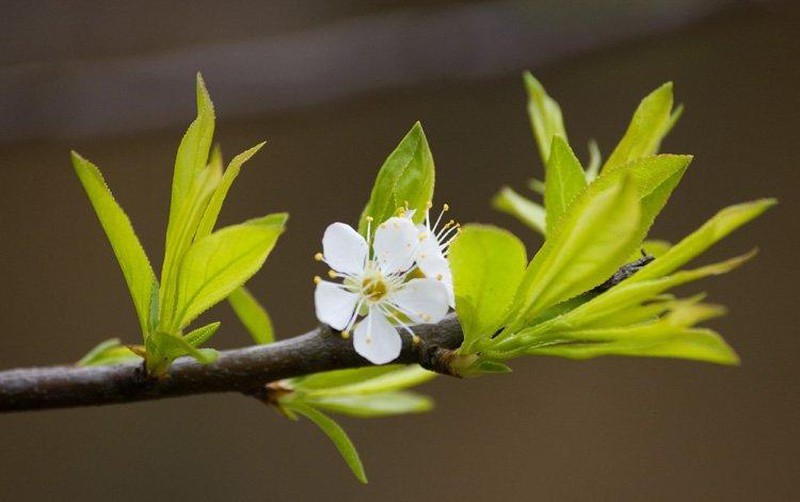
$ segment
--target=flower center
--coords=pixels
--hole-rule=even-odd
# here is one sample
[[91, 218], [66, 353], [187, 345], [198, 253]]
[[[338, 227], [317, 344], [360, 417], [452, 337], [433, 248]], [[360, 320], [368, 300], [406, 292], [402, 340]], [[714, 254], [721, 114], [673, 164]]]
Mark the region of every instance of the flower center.
[[375, 275], [363, 279], [361, 286], [362, 296], [371, 302], [376, 303], [382, 300], [388, 294], [388, 286], [381, 275]]

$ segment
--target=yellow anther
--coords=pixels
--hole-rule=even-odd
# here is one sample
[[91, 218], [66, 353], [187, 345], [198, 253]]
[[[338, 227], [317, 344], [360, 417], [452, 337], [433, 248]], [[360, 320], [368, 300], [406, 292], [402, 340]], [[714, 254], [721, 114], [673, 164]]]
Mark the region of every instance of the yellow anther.
[[331, 279], [335, 279], [336, 278], [340, 275], [333, 270], [329, 270], [327, 274]]
[[419, 241], [423, 241], [427, 239], [429, 235], [426, 233], [421, 233], [418, 238]]
[[443, 203], [443, 211], [447, 212], [450, 208], [449, 204], [445, 203], [444, 205]]
[[346, 330], [341, 332], [341, 338], [345, 340], [349, 339], [350, 337], [350, 332]]
[[413, 346], [417, 346], [420, 345], [421, 341], [422, 341], [420, 337], [416, 335], [412, 335], [411, 341]]
[[371, 222], [374, 220], [373, 217], [369, 216], [368, 215], [365, 219], [366, 221]]
[[424, 321], [429, 322], [433, 319], [432, 318], [430, 315], [426, 314], [422, 314], [421, 317]]
[[320, 276], [315, 276], [313, 279], [314, 284], [319, 284], [322, 280]]
[[323, 254], [320, 252], [318, 252], [314, 255], [314, 259], [317, 261], [322, 261], [323, 259]]
[[436, 279], [440, 281], [444, 280], [443, 279], [443, 275], [440, 273], [441, 274], [437, 274]]
[[430, 201], [429, 200], [426, 204], [426, 208], [429, 209], [431, 209], [433, 205], [434, 204]]

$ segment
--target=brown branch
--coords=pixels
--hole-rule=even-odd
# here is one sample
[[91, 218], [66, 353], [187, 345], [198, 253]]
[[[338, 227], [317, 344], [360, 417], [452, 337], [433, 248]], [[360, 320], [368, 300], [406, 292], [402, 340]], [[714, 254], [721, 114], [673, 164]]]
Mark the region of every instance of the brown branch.
[[[58, 366], [0, 371], [0, 412], [21, 411], [114, 404], [217, 392], [239, 392], [247, 395], [262, 396], [266, 384], [277, 380], [325, 371], [366, 366], [371, 364], [355, 352], [351, 340], [345, 340], [326, 325], [302, 335], [267, 345], [219, 352], [219, 358], [214, 364], [203, 365], [189, 358], [180, 358], [173, 363], [165, 379], [148, 378], [141, 365], [129, 364], [90, 367]], [[435, 371], [450, 373], [447, 358], [463, 341], [463, 333], [454, 314], [435, 324], [413, 326], [413, 332], [422, 340], [415, 344], [408, 333], [400, 331], [403, 342], [402, 352], [396, 362], [408, 364], [416, 363]]]

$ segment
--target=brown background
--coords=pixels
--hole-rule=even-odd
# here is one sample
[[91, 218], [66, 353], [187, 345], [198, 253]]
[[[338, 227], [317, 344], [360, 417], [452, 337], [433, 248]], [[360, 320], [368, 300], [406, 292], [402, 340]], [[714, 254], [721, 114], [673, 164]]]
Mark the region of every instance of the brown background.
[[[516, 360], [512, 375], [463, 381], [441, 378], [422, 389], [436, 397], [437, 409], [428, 415], [365, 421], [342, 419], [364, 459], [371, 482], [366, 488], [354, 481], [329, 442], [307, 422], [290, 423], [268, 408], [236, 395], [213, 395], [132, 405], [0, 416], [0, 500], [142, 500], [172, 497], [218, 500], [378, 499], [383, 500], [559, 499], [656, 500], [798, 500], [800, 467], [800, 346], [794, 320], [798, 307], [798, 135], [800, 131], [800, 9], [787, 3], [732, 5], [671, 30], [543, 61], [532, 57], [530, 67], [563, 106], [571, 139], [578, 147], [594, 136], [607, 155], [640, 97], [665, 80], [675, 80], [677, 98], [688, 110], [664, 147], [669, 152], [696, 154], [695, 162], [655, 228], [656, 236], [676, 240], [726, 204], [763, 196], [779, 196], [781, 206], [731, 238], [704, 259], [722, 258], [759, 245], [760, 257], [737, 273], [696, 285], [732, 311], [714, 323], [744, 359], [740, 369], [685, 362], [610, 358], [584, 362], [549, 359]], [[251, 286], [271, 310], [281, 337], [301, 332], [314, 324], [311, 277], [320, 270], [312, 259], [324, 226], [333, 220], [355, 221], [380, 162], [417, 118], [424, 123], [437, 164], [437, 199], [450, 202], [459, 220], [493, 222], [515, 230], [534, 250], [540, 242], [527, 230], [489, 209], [488, 200], [503, 182], [522, 189], [526, 178], [542, 173], [527, 124], [520, 74], [523, 63], [476, 78], [435, 79], [395, 89], [376, 89], [272, 112], [228, 115], [214, 83], [237, 76], [205, 74], [219, 109], [218, 137], [228, 157], [266, 137], [269, 146], [245, 169], [223, 214], [223, 224], [279, 209], [291, 212], [290, 229]], [[75, 134], [62, 124], [34, 123], [25, 141], [8, 132], [0, 147], [0, 303], [4, 311], [0, 342], [1, 368], [74, 361], [96, 342], [112, 335], [136, 342], [136, 322], [121, 275], [67, 159], [72, 146], [100, 165], [153, 258], [160, 256], [174, 151], [184, 126], [150, 127], [142, 123], [125, 132], [125, 108], [140, 109], [142, 95], [109, 112], [98, 90], [98, 101], [80, 104], [114, 116], [115, 134]], [[16, 68], [33, 58], [103, 60], [194, 43], [194, 36], [221, 41], [266, 30], [290, 31], [318, 21], [397, 8], [350, 1], [341, 9], [311, 9], [276, 19], [262, 12], [263, 25], [248, 15], [240, 33], [234, 21], [208, 7], [182, 15], [176, 7], [158, 10], [152, 2], [132, 10], [129, 35], [103, 32], [103, 11], [76, 4], [45, 9], [43, 20], [17, 5], [0, 46], [5, 68]], [[224, 306], [214, 313], [224, 324], [213, 345], [224, 348], [247, 344], [247, 337]], [[182, 104], [177, 124], [191, 120], [192, 68], [181, 72], [185, 90], [168, 98]], [[146, 10], [154, 17], [175, 15], [203, 34], [147, 23]], [[34, 95], [29, 103], [16, 103], [15, 116], [23, 116]], [[92, 23], [79, 17], [92, 11]]]

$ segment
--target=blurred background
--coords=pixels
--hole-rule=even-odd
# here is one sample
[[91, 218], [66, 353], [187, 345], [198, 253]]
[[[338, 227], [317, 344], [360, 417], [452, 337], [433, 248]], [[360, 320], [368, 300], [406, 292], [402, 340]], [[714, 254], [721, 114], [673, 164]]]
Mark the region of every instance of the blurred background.
[[[269, 145], [245, 168], [222, 215], [223, 224], [282, 209], [291, 212], [290, 228], [251, 287], [269, 308], [282, 338], [314, 326], [311, 277], [321, 270], [312, 258], [325, 225], [335, 220], [355, 222], [381, 162], [416, 119], [423, 122], [437, 163], [437, 202], [449, 201], [458, 220], [490, 222], [512, 229], [534, 250], [541, 244], [532, 232], [490, 209], [489, 200], [502, 183], [523, 190], [526, 179], [543, 174], [527, 121], [521, 72], [530, 68], [562, 106], [572, 142], [583, 159], [591, 137], [609, 154], [640, 98], [666, 80], [675, 80], [677, 100], [688, 108], [663, 150], [697, 157], [652, 234], [675, 241], [725, 205], [762, 196], [778, 196], [782, 205], [715, 248], [706, 261], [761, 247], [761, 256], [740, 271], [696, 285], [730, 308], [729, 316], [711, 323], [741, 353], [742, 367], [728, 368], [681, 361], [608, 358], [584, 362], [540, 358], [514, 361], [512, 375], [465, 381], [442, 378], [420, 389], [436, 397], [437, 409], [432, 414], [376, 420], [342, 420], [364, 459], [371, 484], [359, 486], [326, 438], [308, 422], [291, 423], [258, 402], [235, 395], [210, 395], [140, 404], [0, 416], [0, 500], [140, 500], [172, 497], [203, 500], [500, 500], [800, 500], [800, 347], [796, 325], [798, 275], [797, 137], [800, 127], [800, 2], [742, 2], [721, 0], [480, 2], [254, 1], [232, 2], [3, 2], [0, 20], [0, 303], [4, 312], [0, 341], [0, 368], [73, 362], [98, 341], [113, 336], [137, 342], [137, 322], [118, 266], [68, 161], [72, 147], [99, 165], [158, 267], [175, 149], [194, 112], [194, 73], [202, 70], [218, 110], [217, 137], [227, 158], [265, 138]], [[221, 349], [250, 343], [225, 304], [212, 313], [224, 323], [213, 344]]]

